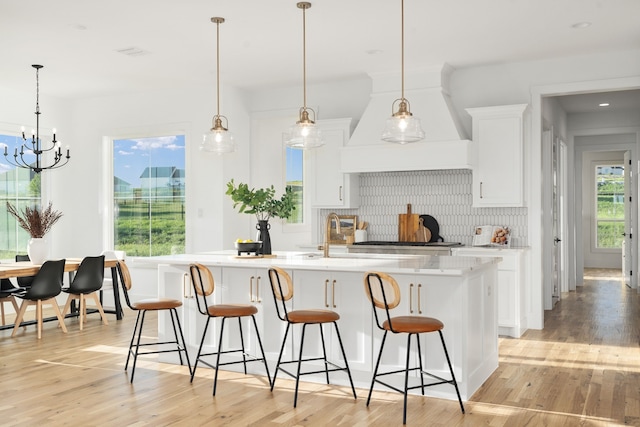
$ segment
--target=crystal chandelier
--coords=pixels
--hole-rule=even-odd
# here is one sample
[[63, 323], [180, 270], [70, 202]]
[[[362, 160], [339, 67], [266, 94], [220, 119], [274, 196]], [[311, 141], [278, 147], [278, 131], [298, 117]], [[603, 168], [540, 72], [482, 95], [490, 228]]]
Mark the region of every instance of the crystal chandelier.
[[[8, 153], [8, 149], [5, 145], [4, 155], [7, 162], [12, 165], [21, 168], [33, 170], [36, 174], [44, 170], [58, 168], [65, 165], [69, 161], [70, 157], [69, 149], [66, 150], [66, 156], [62, 156], [62, 150], [56, 138], [56, 129], [53, 129], [53, 136], [50, 148], [43, 148], [40, 136], [39, 123], [40, 119], [39, 96], [39, 70], [44, 67], [41, 65], [31, 65], [36, 71], [36, 129], [32, 131], [32, 135], [29, 141], [25, 136], [24, 127], [22, 127], [22, 138], [23, 142], [20, 147], [20, 151], [16, 148], [12, 159]], [[46, 166], [43, 165], [43, 154], [52, 150], [54, 157], [52, 163]], [[32, 154], [35, 156], [35, 162], [29, 160]]]

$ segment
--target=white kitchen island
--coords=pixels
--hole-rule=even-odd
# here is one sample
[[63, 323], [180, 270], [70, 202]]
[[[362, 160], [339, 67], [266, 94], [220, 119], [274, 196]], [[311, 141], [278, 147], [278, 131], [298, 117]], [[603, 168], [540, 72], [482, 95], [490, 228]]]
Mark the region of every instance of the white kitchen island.
[[[463, 400], [468, 400], [498, 366], [497, 281], [497, 265], [500, 259], [467, 257], [371, 254], [340, 254], [330, 258], [323, 258], [317, 254], [293, 252], [275, 253], [275, 258], [238, 258], [233, 250], [201, 254], [187, 254], [153, 257], [137, 261], [158, 265], [158, 296], [183, 299], [182, 323], [191, 358], [195, 358], [202, 334], [205, 317], [198, 312], [189, 276], [188, 264], [202, 263], [211, 270], [216, 284], [213, 303], [253, 303], [259, 308], [257, 319], [266, 354], [273, 372], [284, 333], [284, 323], [277, 317], [267, 272], [271, 266], [279, 266], [288, 271], [294, 282], [293, 309], [324, 308], [340, 313], [339, 326], [356, 387], [368, 389], [383, 333], [376, 327], [371, 305], [365, 294], [363, 278], [366, 271], [382, 271], [394, 276], [401, 288], [402, 302], [391, 315], [419, 315], [438, 318], [445, 324], [443, 332]], [[424, 369], [448, 377], [448, 370], [438, 334], [426, 334], [421, 341]], [[403, 369], [405, 362], [406, 336], [390, 335], [381, 364], [381, 370]], [[309, 327], [305, 339], [305, 356], [321, 354], [318, 327]], [[239, 348], [238, 324], [234, 321], [226, 321], [223, 349]], [[254, 332], [248, 322], [242, 325], [247, 353], [257, 354], [258, 350]], [[428, 395], [456, 400], [455, 390], [448, 384], [426, 389]], [[340, 361], [339, 352], [330, 328], [325, 328], [329, 359]], [[216, 351], [219, 324], [214, 323], [215, 329], [210, 326], [205, 344], [205, 351]], [[296, 354], [301, 332], [295, 327], [292, 340], [286, 344], [286, 357]], [[168, 318], [159, 312], [159, 335], [173, 334]], [[348, 384], [346, 374], [335, 373], [330, 377], [333, 384]], [[253, 363], [249, 365], [252, 373], [263, 374], [263, 364]], [[177, 363], [177, 357], [166, 356], [166, 361]], [[312, 381], [316, 380], [313, 376], [305, 376]], [[319, 375], [317, 381], [325, 381]]]

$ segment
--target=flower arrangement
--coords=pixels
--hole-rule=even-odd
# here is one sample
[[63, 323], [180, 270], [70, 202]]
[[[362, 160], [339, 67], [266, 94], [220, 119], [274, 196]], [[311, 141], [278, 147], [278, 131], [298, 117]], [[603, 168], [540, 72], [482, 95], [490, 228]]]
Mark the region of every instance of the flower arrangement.
[[234, 203], [234, 208], [238, 207], [239, 213], [255, 214], [258, 221], [264, 220], [268, 221], [272, 217], [277, 217], [285, 219], [289, 218], [292, 214], [295, 208], [294, 199], [294, 195], [291, 187], [287, 186], [284, 193], [280, 199], [275, 198], [275, 190], [273, 184], [271, 187], [258, 189], [250, 189], [247, 184], [240, 183], [236, 186], [233, 179], [227, 183], [227, 189], [226, 194], [229, 195]]
[[29, 233], [32, 238], [42, 238], [60, 218], [63, 214], [61, 212], [53, 210], [51, 201], [44, 210], [40, 210], [38, 207], [32, 208], [27, 206], [23, 211], [19, 211], [9, 202], [7, 202], [7, 211], [16, 218], [18, 225]]

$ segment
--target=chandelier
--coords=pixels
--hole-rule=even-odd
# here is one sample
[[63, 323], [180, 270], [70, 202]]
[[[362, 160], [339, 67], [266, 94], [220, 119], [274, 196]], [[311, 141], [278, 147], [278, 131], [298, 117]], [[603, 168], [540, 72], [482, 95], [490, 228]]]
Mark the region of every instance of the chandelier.
[[[12, 160], [5, 145], [4, 155], [7, 162], [12, 165], [20, 168], [31, 169], [37, 174], [44, 170], [58, 168], [67, 164], [70, 158], [70, 153], [68, 148], [66, 151], [66, 156], [62, 156], [62, 150], [56, 138], [56, 129], [53, 129], [53, 136], [50, 148], [43, 148], [39, 128], [40, 115], [39, 100], [39, 70], [44, 67], [41, 65], [31, 65], [36, 71], [36, 129], [32, 131], [31, 139], [28, 141], [25, 135], [24, 128], [22, 126], [22, 138], [23, 142], [20, 147], [20, 152], [16, 147]], [[47, 166], [43, 166], [43, 154], [52, 150], [54, 157], [52, 163]], [[35, 162], [29, 160], [30, 155], [35, 155]]]
[[[413, 116], [410, 110], [410, 104], [404, 95], [404, 4], [404, 0], [401, 0], [401, 98], [395, 100], [392, 105], [392, 117], [387, 119], [386, 126], [382, 134], [382, 140], [389, 142], [404, 144], [410, 142], [416, 142], [424, 139], [425, 135], [421, 127], [419, 119]], [[393, 112], [397, 104], [398, 111]]]
[[[306, 98], [306, 9], [311, 8], [311, 3], [307, 2], [297, 2], [297, 8], [302, 9], [303, 21], [303, 106], [299, 111], [299, 119], [295, 124], [291, 126], [288, 132], [285, 136], [285, 142], [288, 147], [301, 149], [314, 148], [324, 145], [324, 141], [318, 128], [315, 123], [315, 113], [312, 109], [307, 107]], [[311, 111], [312, 117], [309, 116]]]
[[220, 154], [227, 153], [235, 151], [235, 143], [233, 134], [228, 129], [228, 119], [224, 116], [220, 115], [220, 67], [219, 28], [220, 24], [225, 22], [225, 19], [221, 17], [212, 17], [210, 21], [216, 24], [216, 72], [217, 78], [216, 82], [217, 102], [217, 109], [212, 121], [213, 126], [208, 133], [204, 135], [202, 143], [200, 147], [201, 151], [214, 152]]

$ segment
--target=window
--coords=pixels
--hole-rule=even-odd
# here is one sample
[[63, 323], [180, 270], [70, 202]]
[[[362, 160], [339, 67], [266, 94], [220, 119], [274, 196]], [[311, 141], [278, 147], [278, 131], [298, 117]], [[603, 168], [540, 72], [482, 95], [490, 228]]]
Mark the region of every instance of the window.
[[[26, 231], [19, 227], [16, 220], [8, 212], [6, 208], [7, 201], [12, 203], [20, 212], [26, 207], [41, 207], [41, 176], [28, 169], [14, 167], [1, 158], [0, 163], [0, 259], [13, 259], [16, 254], [25, 253], [30, 236]], [[4, 154], [5, 148], [9, 153], [22, 144], [22, 137], [0, 134], [0, 152]]]
[[621, 164], [613, 165], [597, 165], [595, 176], [596, 181], [595, 185], [596, 215], [596, 248], [605, 249], [613, 249], [622, 247], [623, 236], [625, 223], [624, 212], [624, 166]]
[[171, 135], [131, 139], [119, 139], [113, 140], [114, 249], [125, 251], [128, 256], [153, 256], [185, 252], [185, 135]]
[[290, 224], [304, 224], [304, 178], [304, 152], [303, 150], [286, 147], [286, 185], [292, 188], [294, 196], [296, 209], [294, 210], [293, 214], [286, 222]]

